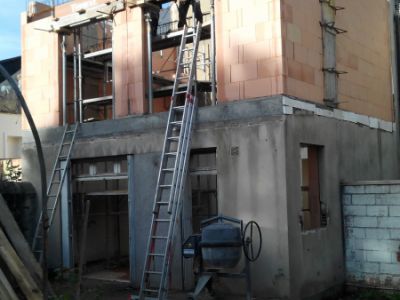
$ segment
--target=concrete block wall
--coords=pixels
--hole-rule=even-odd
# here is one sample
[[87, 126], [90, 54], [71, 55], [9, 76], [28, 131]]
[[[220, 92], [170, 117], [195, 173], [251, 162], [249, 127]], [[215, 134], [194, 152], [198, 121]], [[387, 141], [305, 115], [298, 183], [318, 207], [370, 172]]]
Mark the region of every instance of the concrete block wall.
[[348, 185], [344, 186], [342, 199], [345, 237], [346, 276], [348, 283], [360, 284], [369, 286], [391, 288], [399, 289], [400, 277], [400, 181], [387, 184], [385, 182], [368, 184]]

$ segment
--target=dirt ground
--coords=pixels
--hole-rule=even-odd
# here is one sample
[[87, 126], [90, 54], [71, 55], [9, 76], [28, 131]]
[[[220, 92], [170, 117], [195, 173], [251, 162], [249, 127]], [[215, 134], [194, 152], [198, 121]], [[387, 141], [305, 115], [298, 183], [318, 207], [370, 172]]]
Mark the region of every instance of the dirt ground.
[[[131, 296], [137, 294], [137, 291], [130, 288], [128, 283], [102, 281], [89, 279], [84, 279], [82, 286], [81, 300], [131, 300]], [[334, 299], [330, 298], [325, 300], [400, 300], [400, 293], [377, 291], [379, 290], [356, 290], [348, 290], [344, 296]], [[52, 284], [54, 290], [58, 296], [57, 300], [75, 300], [76, 283], [73, 278], [65, 279], [55, 279]], [[245, 296], [238, 297], [219, 295], [212, 297], [206, 292], [197, 300], [245, 300]], [[168, 299], [175, 300], [186, 300], [188, 298], [186, 293], [170, 293]]]
[[[82, 286], [80, 300], [131, 300], [131, 295], [137, 295], [138, 292], [129, 287], [129, 283], [109, 282], [96, 280], [84, 279]], [[57, 300], [75, 300], [74, 296], [76, 292], [76, 283], [72, 280], [57, 280], [53, 282], [53, 288], [58, 297]], [[234, 300], [241, 300], [245, 297], [238, 297], [226, 296], [226, 297], [219, 295], [212, 297], [206, 292], [197, 299], [200, 300], [221, 300], [225, 299]], [[168, 299], [175, 300], [185, 300], [189, 298], [186, 293], [178, 293], [170, 292]]]

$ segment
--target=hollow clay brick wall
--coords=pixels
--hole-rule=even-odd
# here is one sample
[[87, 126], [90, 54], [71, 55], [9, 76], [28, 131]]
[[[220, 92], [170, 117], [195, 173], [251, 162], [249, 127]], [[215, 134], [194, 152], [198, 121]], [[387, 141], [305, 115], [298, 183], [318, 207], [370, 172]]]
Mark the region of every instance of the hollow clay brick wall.
[[216, 0], [216, 22], [218, 97], [218, 101], [230, 101], [269, 96], [283, 93], [282, 43], [280, 0], [256, 0], [252, 1], [234, 0]]
[[[389, 24], [389, 3], [384, 0], [357, 0], [351, 1], [337, 0], [335, 4], [346, 8], [337, 12], [336, 19], [336, 26], [348, 30], [343, 34], [337, 35], [337, 70], [349, 72], [340, 76], [338, 85], [339, 93], [339, 108], [389, 121], [393, 120], [393, 105], [391, 93], [391, 68]], [[285, 84], [285, 94], [319, 103], [323, 103], [324, 92], [323, 87], [322, 57], [322, 37], [320, 25], [321, 15], [321, 7], [319, 1], [282, 0], [282, 26]]]
[[[35, 29], [39, 23], [46, 19], [31, 23], [26, 24], [26, 15], [22, 14], [21, 30], [22, 40], [21, 49], [22, 53], [21, 70], [22, 91], [25, 98], [30, 109], [37, 127], [43, 127], [58, 126], [60, 123], [60, 112], [61, 90], [61, 66], [60, 39], [58, 35]], [[22, 124], [23, 129], [28, 129], [29, 127], [24, 117]]]

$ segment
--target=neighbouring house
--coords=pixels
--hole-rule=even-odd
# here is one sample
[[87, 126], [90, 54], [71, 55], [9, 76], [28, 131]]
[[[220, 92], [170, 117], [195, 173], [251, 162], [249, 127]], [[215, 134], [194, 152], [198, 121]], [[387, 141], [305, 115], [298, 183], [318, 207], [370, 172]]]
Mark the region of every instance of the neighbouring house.
[[[15, 93], [8, 81], [3, 78], [0, 78], [0, 175], [6, 173], [7, 173], [7, 164], [10, 165], [16, 166], [20, 164], [22, 140], [21, 113]], [[16, 57], [0, 61], [0, 63], [10, 74], [19, 86], [21, 83], [21, 57]]]
[[[253, 290], [257, 299], [318, 299], [340, 291], [346, 279], [341, 199], [341, 182], [399, 179], [398, 99], [396, 30], [393, 21], [395, 10], [394, 2], [383, 0], [307, 0], [201, 0], [204, 18], [197, 73], [199, 108], [193, 132], [189, 172], [185, 188], [183, 213], [171, 273], [171, 288], [181, 290], [193, 288], [192, 262], [181, 259], [180, 244], [190, 234], [198, 232], [200, 221], [221, 214], [260, 224], [264, 242], [260, 258], [252, 267]], [[154, 0], [76, 0], [51, 7], [35, 2], [22, 17], [22, 89], [40, 132], [50, 177], [66, 124], [79, 123], [79, 128], [71, 153], [70, 167], [62, 186], [61, 201], [50, 231], [50, 265], [54, 268], [73, 268], [79, 259], [80, 239], [84, 200], [91, 199], [86, 246], [86, 276], [94, 278], [104, 277], [127, 281], [135, 287], [139, 287], [152, 212], [153, 201], [176, 65], [177, 50], [182, 32], [177, 29], [176, 5]], [[28, 136], [23, 142], [23, 176], [41, 192], [34, 142]], [[161, 3], [165, 3], [156, 37], [150, 35], [148, 13]], [[241, 291], [241, 282], [221, 281], [217, 283], [227, 293]]]

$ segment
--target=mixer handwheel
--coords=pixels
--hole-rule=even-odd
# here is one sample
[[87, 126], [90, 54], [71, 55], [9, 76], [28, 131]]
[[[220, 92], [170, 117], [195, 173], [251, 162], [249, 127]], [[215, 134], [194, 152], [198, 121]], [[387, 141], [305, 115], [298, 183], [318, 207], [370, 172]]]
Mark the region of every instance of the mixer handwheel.
[[244, 253], [247, 259], [251, 262], [252, 262], [256, 261], [259, 257], [261, 253], [262, 245], [262, 236], [260, 226], [254, 221], [250, 221], [245, 227], [243, 233], [243, 247]]

